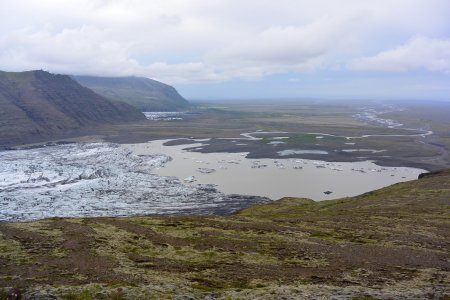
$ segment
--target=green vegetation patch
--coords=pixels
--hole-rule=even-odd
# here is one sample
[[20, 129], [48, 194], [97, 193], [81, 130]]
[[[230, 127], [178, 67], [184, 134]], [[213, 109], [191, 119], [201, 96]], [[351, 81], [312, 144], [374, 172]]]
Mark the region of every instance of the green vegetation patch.
[[25, 222], [11, 223], [7, 225], [10, 227], [15, 228], [20, 230], [34, 232], [48, 237], [55, 241], [61, 241], [63, 233], [62, 230], [53, 226], [53, 219], [49, 219], [47, 220], [41, 220], [33, 222]]
[[22, 264], [27, 263], [31, 261], [30, 257], [19, 242], [11, 239], [6, 239], [3, 234], [0, 233], [0, 258], [5, 259], [13, 263], [20, 264]]
[[153, 218], [155, 219], [143, 218], [129, 218], [128, 222], [148, 228], [158, 233], [172, 237], [176, 238], [191, 239], [198, 239], [201, 235], [201, 233], [204, 228], [201, 228], [190, 222], [174, 223], [175, 224], [168, 223], [168, 220]]
[[[304, 145], [313, 145], [318, 143], [329, 142], [333, 142], [343, 140], [343, 138], [339, 137], [325, 135], [315, 134], [294, 134], [289, 136], [289, 139], [284, 139], [283, 141], [289, 143], [287, 144]], [[317, 138], [319, 136], [322, 138]]]
[[82, 286], [62, 286], [57, 288], [53, 293], [65, 300], [132, 300], [149, 299], [149, 300], [156, 299], [171, 299], [171, 293], [166, 291], [162, 291], [152, 286], [145, 287], [123, 286], [109, 286], [97, 284], [90, 284]]
[[300, 198], [296, 198], [286, 197], [274, 202], [268, 204], [256, 205], [250, 207], [241, 211], [236, 214], [240, 216], [253, 217], [260, 217], [266, 219], [275, 219], [278, 217], [295, 217], [304, 212], [309, 210], [313, 210], [317, 209], [317, 202], [310, 199]]

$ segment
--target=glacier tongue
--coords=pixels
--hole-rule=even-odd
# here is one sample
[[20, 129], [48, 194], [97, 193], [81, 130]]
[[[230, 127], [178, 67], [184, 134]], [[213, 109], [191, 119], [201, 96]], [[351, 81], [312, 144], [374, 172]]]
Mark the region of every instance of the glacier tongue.
[[252, 204], [271, 201], [267, 198], [254, 196], [226, 195], [218, 191], [211, 185], [186, 186], [177, 178], [153, 174], [153, 169], [163, 166], [171, 158], [165, 155], [155, 155], [137, 156], [116, 144], [106, 143], [91, 143], [89, 144], [70, 144], [30, 149], [6, 151], [0, 152], [0, 221], [20, 221], [52, 217], [117, 216], [160, 214], [229, 214]]

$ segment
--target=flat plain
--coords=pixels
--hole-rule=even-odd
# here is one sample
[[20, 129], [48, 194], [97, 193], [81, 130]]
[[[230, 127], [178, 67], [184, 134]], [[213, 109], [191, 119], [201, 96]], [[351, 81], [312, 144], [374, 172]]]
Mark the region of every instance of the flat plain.
[[[448, 130], [450, 122], [446, 112], [450, 111], [450, 104], [437, 102], [430, 105], [418, 103], [414, 104], [402, 103], [388, 104], [381, 102], [371, 102], [343, 101], [339, 102], [321, 101], [305, 101], [301, 102], [269, 102], [245, 103], [229, 102], [197, 103], [198, 111], [185, 116], [183, 120], [169, 121], [147, 121], [122, 125], [111, 125], [99, 128], [89, 134], [108, 141], [120, 143], [136, 143], [159, 139], [210, 138], [209, 146], [202, 148], [203, 152], [250, 152], [248, 158], [277, 158], [276, 151], [294, 148], [316, 150], [325, 150], [330, 154], [319, 158], [328, 161], [343, 161], [376, 160], [379, 165], [416, 167], [432, 171], [450, 167], [450, 134]], [[375, 110], [381, 119], [399, 121], [403, 126], [392, 127], [372, 121], [364, 120], [356, 116], [369, 109]], [[225, 138], [238, 140], [242, 133], [258, 133], [258, 131], [273, 133], [264, 135], [262, 140], [247, 141], [247, 147], [238, 147]], [[271, 143], [272, 137], [285, 136], [290, 137], [275, 147]], [[377, 150], [373, 152], [348, 152], [341, 150], [362, 149]], [[317, 155], [304, 154], [296, 157], [318, 159]], [[180, 139], [172, 144], [189, 143]], [[423, 134], [432, 131], [429, 135]]]

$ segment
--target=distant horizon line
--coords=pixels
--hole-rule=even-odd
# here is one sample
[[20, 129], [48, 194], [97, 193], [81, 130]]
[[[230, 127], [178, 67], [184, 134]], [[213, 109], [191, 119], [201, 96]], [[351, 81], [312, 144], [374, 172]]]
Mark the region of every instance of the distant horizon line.
[[392, 101], [397, 102], [408, 101], [423, 102], [421, 101], [444, 102], [450, 102], [450, 98], [445, 100], [446, 99], [440, 99], [406, 98], [374, 98], [366, 97], [357, 98], [353, 97], [345, 98], [338, 98], [316, 97], [241, 97], [212, 97], [183, 97], [187, 100], [191, 102], [206, 102], [210, 101], [217, 102], [248, 101], [262, 101], [260, 102], [277, 101], [295, 102], [306, 101], [351, 101], [349, 102], [358, 101]]

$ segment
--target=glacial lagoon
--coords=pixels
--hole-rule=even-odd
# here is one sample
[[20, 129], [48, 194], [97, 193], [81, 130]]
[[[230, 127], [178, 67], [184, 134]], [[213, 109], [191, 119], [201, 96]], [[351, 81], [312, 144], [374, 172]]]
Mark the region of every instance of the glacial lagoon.
[[[286, 196], [311, 198], [319, 201], [357, 195], [399, 182], [415, 179], [426, 170], [402, 167], [381, 167], [369, 161], [349, 162], [329, 162], [287, 157], [282, 155], [311, 155], [311, 149], [294, 149], [279, 153], [278, 159], [246, 159], [247, 153], [204, 153], [192, 151], [203, 148], [202, 140], [193, 140], [194, 144], [171, 146], [163, 145], [168, 140], [158, 140], [146, 143], [122, 145], [107, 143], [78, 143], [0, 152], [0, 221], [21, 221], [54, 217], [119, 216], [158, 214], [229, 214], [257, 203], [265, 203]], [[316, 153], [319, 159], [328, 154]], [[256, 139], [250, 133], [247, 139]], [[362, 151], [372, 149], [356, 149]]]
[[[403, 167], [381, 167], [370, 161], [346, 162], [328, 162], [317, 160], [282, 158], [287, 153], [280, 153], [280, 159], [246, 159], [247, 153], [201, 153], [188, 150], [200, 150], [203, 145], [199, 139], [196, 144], [169, 146], [163, 145], [167, 140], [157, 140], [146, 143], [122, 145], [137, 155], [163, 154], [171, 157], [171, 160], [153, 171], [159, 175], [164, 176], [175, 176], [189, 185], [206, 184], [213, 184], [220, 191], [226, 194], [238, 194], [263, 196], [274, 200], [286, 196], [310, 198], [317, 201], [358, 195], [396, 183], [417, 179], [418, 175], [427, 171], [422, 169]], [[302, 154], [299, 150], [292, 150], [289, 154], [295, 153]], [[323, 157], [326, 153], [317, 153], [319, 157]]]

